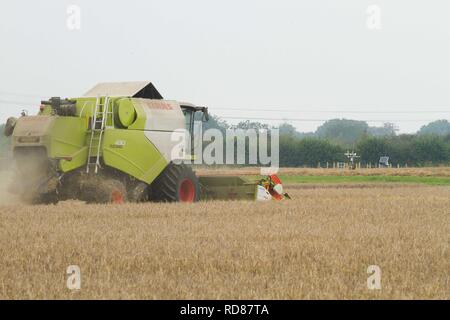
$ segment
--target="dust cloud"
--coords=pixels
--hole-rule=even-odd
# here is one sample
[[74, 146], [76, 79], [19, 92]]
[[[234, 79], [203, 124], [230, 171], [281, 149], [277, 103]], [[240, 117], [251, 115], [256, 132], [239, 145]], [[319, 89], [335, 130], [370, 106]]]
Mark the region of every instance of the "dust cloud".
[[12, 167], [6, 169], [0, 170], [0, 206], [3, 205], [19, 204], [20, 202], [19, 197], [9, 191], [10, 186], [14, 178], [14, 171]]

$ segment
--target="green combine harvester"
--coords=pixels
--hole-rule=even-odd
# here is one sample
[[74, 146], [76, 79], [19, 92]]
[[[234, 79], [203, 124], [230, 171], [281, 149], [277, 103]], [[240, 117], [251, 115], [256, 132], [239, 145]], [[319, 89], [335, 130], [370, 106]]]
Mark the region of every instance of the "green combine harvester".
[[[16, 174], [10, 190], [29, 203], [55, 203], [61, 200], [77, 199], [92, 203], [111, 203], [154, 201], [179, 202], [193, 202], [202, 199], [256, 199], [263, 180], [251, 180], [240, 177], [197, 177], [190, 166], [172, 161], [173, 148], [181, 148], [178, 141], [173, 141], [172, 133], [187, 130], [193, 138], [194, 117], [200, 113], [204, 122], [208, 120], [208, 108], [170, 100], [165, 100], [150, 82], [130, 82], [126, 83], [100, 83], [81, 97], [68, 99], [54, 97], [46, 101], [42, 101], [38, 115], [30, 116], [24, 114], [19, 118], [9, 118], [5, 128], [5, 135], [12, 136], [12, 148], [15, 162]], [[184, 150], [186, 154], [192, 157], [192, 150]]]

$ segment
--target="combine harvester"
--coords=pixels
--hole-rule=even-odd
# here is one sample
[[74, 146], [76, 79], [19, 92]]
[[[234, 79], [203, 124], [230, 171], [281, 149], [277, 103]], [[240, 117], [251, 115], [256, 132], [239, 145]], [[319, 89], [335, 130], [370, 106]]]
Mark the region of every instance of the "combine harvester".
[[9, 190], [20, 195], [23, 200], [32, 203], [56, 203], [61, 200], [77, 199], [92, 203], [115, 203], [152, 201], [179, 202], [193, 202], [202, 199], [281, 199], [287, 196], [282, 190], [281, 181], [275, 176], [252, 180], [244, 177], [222, 176], [198, 177], [189, 165], [175, 164], [171, 158], [172, 151], [179, 142], [172, 141], [171, 137], [174, 132], [188, 130], [193, 138], [194, 116], [200, 112], [204, 121], [208, 120], [208, 108], [164, 99], [150, 82], [132, 82], [128, 83], [100, 83], [80, 98], [62, 99], [54, 97], [47, 101], [42, 101], [38, 115], [30, 116], [24, 114], [19, 118], [8, 118], [4, 134], [12, 137], [12, 147], [15, 163], [16, 176]]

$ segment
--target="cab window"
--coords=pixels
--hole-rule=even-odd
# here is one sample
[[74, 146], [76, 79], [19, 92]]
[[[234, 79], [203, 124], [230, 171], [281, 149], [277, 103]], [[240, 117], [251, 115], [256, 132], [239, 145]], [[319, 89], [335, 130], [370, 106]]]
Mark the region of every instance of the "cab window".
[[195, 112], [191, 111], [193, 110], [183, 109], [183, 112], [185, 120], [185, 129], [190, 132], [192, 132], [192, 126], [193, 118], [192, 120], [193, 114]]

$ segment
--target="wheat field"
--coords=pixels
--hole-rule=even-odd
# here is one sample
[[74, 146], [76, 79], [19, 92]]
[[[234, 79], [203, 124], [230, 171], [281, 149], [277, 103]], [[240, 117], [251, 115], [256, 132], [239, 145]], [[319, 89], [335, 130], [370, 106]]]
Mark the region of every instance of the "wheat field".
[[[163, 204], [89, 205], [79, 202], [64, 202], [54, 206], [27, 206], [12, 204], [0, 206], [0, 299], [139, 299], [413, 299], [450, 299], [450, 186], [400, 186], [393, 188], [369, 185], [356, 188], [293, 188], [288, 191], [294, 200], [278, 202], [201, 202], [193, 204]], [[72, 291], [66, 287], [68, 265], [79, 265], [81, 272], [81, 289]], [[382, 270], [380, 290], [368, 290], [367, 285], [368, 265], [378, 265]]]

